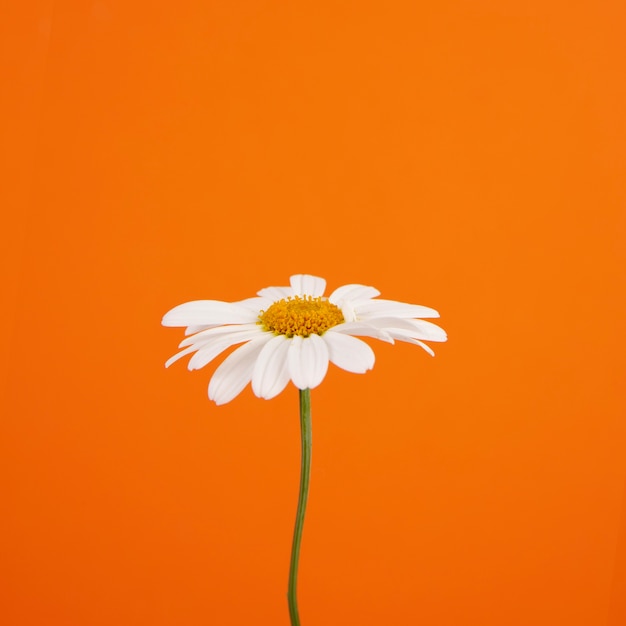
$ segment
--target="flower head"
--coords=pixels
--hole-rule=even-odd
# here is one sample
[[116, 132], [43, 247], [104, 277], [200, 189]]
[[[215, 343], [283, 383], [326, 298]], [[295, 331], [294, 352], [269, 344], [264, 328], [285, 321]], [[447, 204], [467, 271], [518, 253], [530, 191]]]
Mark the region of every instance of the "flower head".
[[330, 362], [349, 372], [364, 373], [373, 367], [375, 359], [373, 350], [357, 336], [371, 337], [391, 343], [398, 340], [419, 345], [430, 354], [435, 354], [423, 341], [446, 342], [446, 332], [438, 326], [421, 318], [439, 318], [438, 312], [427, 307], [377, 298], [381, 293], [373, 287], [356, 284], [345, 285], [334, 290], [327, 298], [323, 296], [326, 285], [325, 279], [309, 275], [295, 275], [290, 278], [290, 287], [270, 287], [260, 290], [256, 297], [232, 303], [212, 300], [193, 301], [175, 307], [165, 315], [162, 322], [165, 326], [186, 327], [187, 338], [178, 346], [183, 349], [166, 362], [166, 367], [187, 354], [194, 353], [187, 366], [191, 370], [202, 368], [233, 345], [244, 344], [231, 353], [215, 371], [209, 385], [209, 398], [222, 405], [236, 397], [251, 381], [253, 392], [259, 397], [269, 399], [279, 394], [291, 380], [298, 389], [314, 388], [319, 385], [325, 376]]

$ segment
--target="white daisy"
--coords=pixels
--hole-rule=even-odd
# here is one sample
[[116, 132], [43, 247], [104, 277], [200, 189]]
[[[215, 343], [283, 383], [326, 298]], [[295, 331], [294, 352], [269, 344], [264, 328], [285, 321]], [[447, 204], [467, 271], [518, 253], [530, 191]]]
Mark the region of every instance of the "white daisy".
[[188, 365], [189, 371], [203, 367], [233, 345], [244, 344], [229, 355], [215, 371], [209, 385], [209, 397], [219, 405], [232, 401], [251, 381], [253, 391], [258, 397], [269, 399], [279, 394], [291, 380], [301, 390], [318, 386], [326, 374], [329, 362], [349, 372], [364, 373], [373, 367], [375, 359], [374, 350], [357, 336], [371, 337], [392, 343], [396, 340], [417, 344], [433, 356], [433, 350], [422, 341], [444, 342], [447, 338], [445, 331], [435, 324], [418, 318], [439, 318], [438, 311], [427, 307], [377, 298], [381, 293], [373, 287], [356, 284], [340, 286], [327, 298], [323, 296], [326, 285], [325, 279], [309, 275], [295, 275], [290, 278], [290, 287], [270, 287], [260, 290], [256, 297], [232, 303], [212, 300], [192, 301], [173, 308], [163, 318], [163, 326], [186, 327], [187, 338], [178, 346], [184, 349], [166, 362], [166, 368], [185, 355], [193, 353]]

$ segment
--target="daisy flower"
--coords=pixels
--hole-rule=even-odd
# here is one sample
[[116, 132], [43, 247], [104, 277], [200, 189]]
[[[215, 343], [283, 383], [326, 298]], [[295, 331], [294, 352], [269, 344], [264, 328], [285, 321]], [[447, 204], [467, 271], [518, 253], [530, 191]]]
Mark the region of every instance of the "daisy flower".
[[370, 346], [357, 337], [375, 338], [392, 343], [396, 340], [417, 344], [433, 356], [433, 351], [424, 341], [446, 342], [446, 333], [438, 326], [421, 318], [436, 318], [440, 315], [432, 308], [377, 298], [381, 292], [370, 286], [351, 284], [337, 288], [325, 298], [326, 280], [310, 275], [299, 274], [290, 277], [290, 287], [270, 287], [260, 290], [255, 297], [231, 303], [212, 300], [193, 301], [177, 306], [163, 317], [164, 326], [186, 327], [187, 338], [180, 343], [181, 351], [167, 361], [167, 367], [182, 357], [193, 353], [188, 365], [190, 370], [202, 368], [232, 346], [243, 344], [228, 355], [215, 371], [209, 385], [209, 397], [219, 405], [232, 401], [251, 381], [253, 393], [268, 400], [279, 394], [291, 380], [300, 391], [301, 457], [300, 487], [290, 562], [287, 598], [291, 625], [300, 626], [297, 596], [297, 580], [300, 548], [309, 488], [311, 460], [311, 417], [310, 390], [320, 384], [326, 374], [330, 362], [349, 372], [364, 373], [374, 366], [375, 356]]
[[370, 346], [357, 337], [375, 338], [391, 343], [397, 340], [416, 344], [433, 356], [433, 351], [424, 341], [442, 342], [447, 340], [445, 331], [437, 325], [419, 318], [438, 318], [438, 311], [428, 307], [378, 298], [380, 292], [372, 286], [349, 284], [337, 288], [328, 297], [324, 297], [326, 282], [323, 278], [299, 273], [290, 277], [290, 286], [263, 288], [254, 297], [235, 302], [208, 300], [192, 301], [175, 307], [164, 316], [162, 324], [169, 327], [186, 327], [186, 337], [178, 347], [183, 349], [166, 362], [166, 367], [188, 354], [193, 354], [188, 364], [189, 371], [202, 368], [232, 346], [243, 344], [227, 356], [213, 374], [208, 388], [209, 398], [219, 405], [231, 401], [251, 382], [254, 395], [269, 400], [280, 393], [291, 380], [299, 390], [316, 388], [325, 377], [330, 362], [349, 372], [364, 373], [374, 367], [375, 355]]

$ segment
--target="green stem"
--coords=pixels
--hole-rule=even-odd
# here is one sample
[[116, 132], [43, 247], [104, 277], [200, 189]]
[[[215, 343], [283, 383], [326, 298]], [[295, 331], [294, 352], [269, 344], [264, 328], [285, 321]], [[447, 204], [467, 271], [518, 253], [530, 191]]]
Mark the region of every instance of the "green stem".
[[310, 389], [300, 390], [300, 414], [301, 436], [301, 469], [299, 497], [292, 545], [288, 589], [288, 601], [291, 626], [300, 626], [300, 622], [297, 603], [297, 581], [300, 547], [309, 487], [312, 443], [311, 426]]

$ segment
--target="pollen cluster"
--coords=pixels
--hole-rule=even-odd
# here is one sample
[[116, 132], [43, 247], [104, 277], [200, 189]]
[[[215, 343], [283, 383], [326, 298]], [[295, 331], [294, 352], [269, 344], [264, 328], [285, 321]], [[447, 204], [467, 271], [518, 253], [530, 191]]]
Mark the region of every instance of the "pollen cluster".
[[305, 296], [294, 296], [286, 299], [282, 299], [272, 304], [267, 310], [260, 313], [258, 323], [262, 325], [264, 329], [278, 334], [285, 335], [290, 338], [296, 335], [307, 337], [313, 334], [320, 335], [333, 326], [344, 322], [344, 318], [340, 309], [330, 302], [319, 297]]

